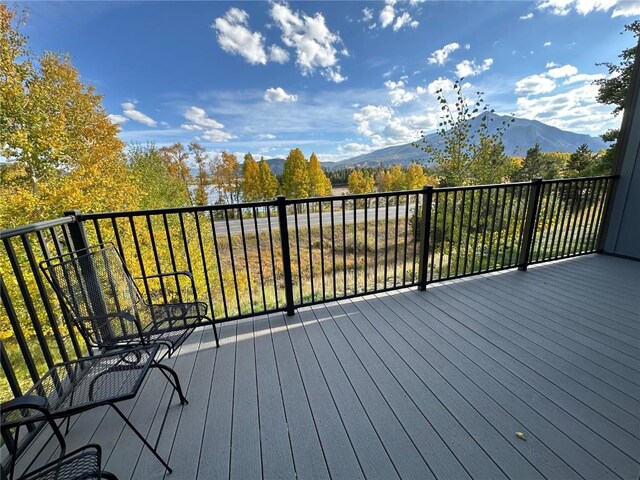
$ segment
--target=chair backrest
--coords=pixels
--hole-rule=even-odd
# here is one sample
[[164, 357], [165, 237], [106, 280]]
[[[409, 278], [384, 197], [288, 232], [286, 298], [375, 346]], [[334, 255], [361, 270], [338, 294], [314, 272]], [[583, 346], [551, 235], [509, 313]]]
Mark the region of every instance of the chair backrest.
[[[125, 312], [135, 316], [139, 307], [144, 304], [142, 296], [119, 253], [113, 244], [107, 243], [89, 247], [83, 250], [77, 251], [47, 260], [41, 263], [41, 267], [59, 297], [75, 319]], [[114, 337], [113, 332], [101, 332], [103, 336]]]

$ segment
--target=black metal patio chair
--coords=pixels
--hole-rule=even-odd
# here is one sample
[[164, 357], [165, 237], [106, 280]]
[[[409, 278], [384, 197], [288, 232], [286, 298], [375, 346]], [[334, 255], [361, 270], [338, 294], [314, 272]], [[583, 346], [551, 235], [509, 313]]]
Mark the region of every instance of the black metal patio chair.
[[[116, 412], [170, 473], [171, 468], [116, 404], [135, 397], [140, 389], [149, 369], [156, 368], [162, 372], [176, 391], [182, 405], [188, 403], [183, 393], [177, 374], [169, 367], [158, 362], [155, 358], [160, 345], [155, 344], [112, 351], [101, 355], [89, 356], [55, 365], [21, 397], [8, 406], [2, 405], [1, 418], [1, 430], [12, 429], [24, 424], [33, 424], [41, 421], [66, 420], [68, 429], [70, 417], [94, 408], [107, 405], [113, 408]], [[90, 465], [90, 453], [77, 451], [67, 460]], [[14, 451], [18, 444], [18, 431], [16, 428], [14, 442]], [[54, 429], [54, 434], [63, 442], [59, 430]]]
[[[89, 444], [66, 454], [66, 443], [62, 434], [46, 406], [46, 401], [43, 397], [23, 396], [0, 405], [1, 419], [0, 425], [3, 430], [14, 430], [12, 441], [13, 445], [18, 445], [20, 428], [28, 424], [28, 419], [36, 416], [27, 412], [35, 412], [47, 421], [60, 445], [60, 455], [57, 459], [31, 471], [25, 470], [18, 480], [85, 480], [94, 479], [117, 480], [115, 475], [102, 469], [101, 450], [100, 446], [96, 444]], [[17, 461], [21, 452], [19, 451], [12, 455], [9, 464], [9, 480], [13, 480]]]
[[[207, 314], [208, 305], [198, 300], [193, 274], [187, 271], [169, 272], [140, 278], [147, 280], [156, 278], [161, 280], [164, 301], [160, 303], [147, 303], [113, 243], [105, 243], [43, 261], [40, 266], [64, 306], [91, 347], [103, 349], [120, 348], [133, 345], [157, 343], [166, 347], [163, 356], [171, 356], [198, 325], [212, 324], [217, 347], [219, 343], [216, 324]], [[176, 278], [177, 292], [176, 298], [168, 300], [164, 282], [165, 277]], [[178, 278], [187, 278], [190, 283], [192, 298], [188, 300], [184, 299]]]

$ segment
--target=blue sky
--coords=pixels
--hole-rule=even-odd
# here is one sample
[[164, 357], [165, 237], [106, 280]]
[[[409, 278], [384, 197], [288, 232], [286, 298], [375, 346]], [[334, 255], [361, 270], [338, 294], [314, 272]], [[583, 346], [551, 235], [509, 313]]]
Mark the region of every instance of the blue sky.
[[39, 2], [19, 4], [29, 9], [29, 21], [22, 31], [29, 36], [32, 50], [68, 52], [84, 81], [95, 84], [113, 121], [120, 123], [122, 139], [128, 142], [154, 142], [159, 145], [199, 140], [209, 151], [250, 152], [267, 157], [281, 156], [298, 146], [308, 155], [314, 150], [323, 161], [337, 160], [386, 146], [416, 140], [421, 130], [432, 131], [439, 117], [434, 92], [439, 87], [449, 90], [454, 79], [464, 75], [467, 92], [484, 91], [486, 101], [500, 113], [535, 119], [569, 130], [596, 135], [619, 124], [608, 108], [595, 102], [597, 88], [591, 82], [607, 72], [595, 62], [616, 61], [620, 51], [634, 42], [630, 34], [621, 35], [624, 26], [640, 16], [640, 3], [611, 0], [566, 0], [470, 2], [394, 1], [379, 2], [71, 2], [57, 3]]

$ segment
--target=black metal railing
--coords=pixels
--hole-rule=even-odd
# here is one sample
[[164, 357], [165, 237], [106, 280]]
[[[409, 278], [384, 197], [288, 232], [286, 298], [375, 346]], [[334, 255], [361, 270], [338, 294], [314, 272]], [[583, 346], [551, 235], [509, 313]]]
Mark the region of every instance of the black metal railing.
[[[0, 399], [19, 395], [54, 363], [82, 356], [88, 351], [37, 268], [40, 261], [93, 244], [113, 241], [134, 277], [179, 270], [192, 271], [199, 295], [211, 305], [214, 318], [219, 322], [277, 311], [293, 312], [296, 307], [411, 286], [424, 289], [428, 283], [511, 268], [527, 269], [527, 265], [594, 252], [598, 249], [605, 207], [615, 180], [612, 176], [479, 186], [440, 188], [305, 199], [277, 199], [265, 202], [110, 213], [65, 212], [66, 217], [0, 232], [3, 251], [0, 255], [0, 287], [3, 325], [0, 358], [4, 374], [0, 379]], [[167, 287], [181, 295], [180, 286], [161, 283], [170, 281], [162, 277], [139, 285], [149, 301], [166, 294]]]

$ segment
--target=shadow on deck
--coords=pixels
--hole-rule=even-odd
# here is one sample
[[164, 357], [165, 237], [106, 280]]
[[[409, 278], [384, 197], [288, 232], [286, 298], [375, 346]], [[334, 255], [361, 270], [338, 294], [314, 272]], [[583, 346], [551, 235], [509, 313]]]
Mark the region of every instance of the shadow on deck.
[[[224, 324], [221, 328], [221, 347], [216, 350], [211, 328], [197, 330], [169, 363], [177, 370], [191, 403], [183, 409], [162, 375], [152, 374], [137, 398], [121, 406], [135, 424], [154, 441], [159, 436], [159, 451], [174, 468], [173, 479], [333, 478], [430, 479], [639, 478], [640, 461], [640, 263], [596, 255], [532, 267], [525, 273], [512, 270], [429, 286], [426, 292], [405, 290], [299, 309], [294, 317], [277, 314]], [[90, 441], [102, 445], [106, 467], [123, 479], [163, 478], [163, 468], [114, 412], [103, 408], [79, 415], [67, 437], [69, 450]], [[34, 451], [43, 449], [42, 460], [53, 455], [53, 447], [38, 437], [30, 448]], [[523, 432], [526, 440], [519, 439], [515, 432]]]

